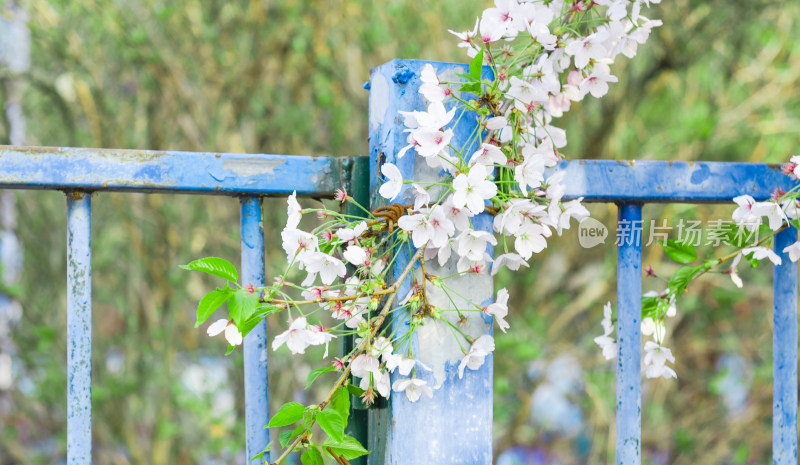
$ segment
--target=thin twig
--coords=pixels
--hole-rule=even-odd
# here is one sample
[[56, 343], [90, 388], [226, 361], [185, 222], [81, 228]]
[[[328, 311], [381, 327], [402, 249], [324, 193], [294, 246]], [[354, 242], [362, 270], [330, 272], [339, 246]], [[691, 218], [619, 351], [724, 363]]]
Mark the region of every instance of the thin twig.
[[343, 465], [351, 465], [349, 461], [348, 461], [342, 456], [338, 455], [333, 451], [331, 447], [327, 447], [326, 449], [331, 456], [335, 459], [338, 464]]
[[329, 297], [300, 301], [295, 301], [275, 299], [271, 300], [260, 300], [260, 303], [284, 305], [285, 304], [301, 305], [308, 304], [318, 303], [337, 302], [355, 300], [368, 296], [381, 295], [387, 294], [392, 292], [392, 288], [391, 287], [365, 294], [361, 294], [350, 296]]

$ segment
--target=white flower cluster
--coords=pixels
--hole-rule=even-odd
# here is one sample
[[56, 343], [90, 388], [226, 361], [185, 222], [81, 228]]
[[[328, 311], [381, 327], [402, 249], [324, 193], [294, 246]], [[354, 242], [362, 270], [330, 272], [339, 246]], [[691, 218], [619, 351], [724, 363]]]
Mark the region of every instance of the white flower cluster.
[[[766, 225], [772, 233], [777, 232], [786, 225], [800, 218], [800, 202], [798, 202], [796, 192], [788, 194], [778, 190], [774, 194], [772, 199], [762, 202], [757, 202], [751, 195], [743, 195], [732, 199], [738, 206], [732, 215], [733, 220], [740, 229], [754, 233], [758, 231], [764, 224], [764, 218], [766, 218]], [[738, 265], [743, 257], [749, 257], [753, 260], [759, 260], [767, 259], [775, 265], [782, 265], [782, 259], [770, 248], [758, 245], [744, 248], [732, 260], [731, 266], [727, 272], [736, 286], [742, 289], [743, 283], [737, 272]], [[796, 180], [800, 170], [796, 167], [800, 160], [800, 156], [792, 156], [790, 162], [784, 165], [784, 172]], [[800, 240], [784, 248], [782, 252], [788, 254], [791, 261], [796, 263], [800, 257]]]
[[[642, 369], [647, 378], [677, 378], [676, 372], [667, 363], [674, 363], [675, 359], [670, 349], [662, 345], [665, 334], [665, 328], [663, 320], [648, 316], [641, 322], [641, 329], [642, 335], [653, 336], [653, 340], [647, 341], [644, 346], [644, 357]], [[612, 319], [612, 311], [610, 302], [604, 306], [604, 316], [602, 323], [604, 334], [593, 339], [600, 348], [603, 356], [607, 361], [617, 358], [618, 352], [618, 346], [616, 341], [611, 335], [615, 328]], [[670, 317], [675, 316], [676, 312], [674, 301], [670, 305], [665, 315]], [[655, 297], [656, 293], [649, 293], [644, 296]]]
[[[272, 342], [273, 350], [285, 345], [292, 353], [301, 354], [310, 346], [327, 345], [336, 336], [355, 334], [362, 338], [355, 351], [333, 364], [339, 369], [349, 366], [369, 402], [377, 395], [388, 397], [391, 390], [405, 393], [410, 402], [433, 392], [417, 374], [417, 368], [430, 369], [414, 358], [408, 334], [395, 338], [374, 332], [378, 329], [368, 316], [393, 289], [386, 282], [388, 267], [405, 242], [424, 250], [423, 260], [435, 260], [442, 266], [452, 259], [458, 274], [495, 274], [503, 267], [516, 271], [547, 246], [547, 238], [570, 227], [571, 218], [580, 221], [590, 215], [579, 199], [561, 202], [566, 193], [560, 172], [545, 178], [545, 169], [555, 167], [561, 158], [558, 150], [566, 145], [566, 133], [551, 122], [587, 95], [601, 98], [616, 79], [609, 69], [618, 54], [634, 57], [638, 45], [644, 43], [653, 27], [662, 24], [639, 15], [643, 0], [606, 0], [567, 2], [560, 0], [495, 0], [495, 6], [484, 11], [473, 30], [456, 34], [471, 57], [482, 54], [475, 64], [488, 64], [495, 73], [492, 81], [478, 79], [473, 68], [468, 83], [443, 82], [429, 63], [421, 69], [419, 93], [426, 99], [426, 109], [402, 113], [408, 144], [397, 153], [397, 160], [411, 153], [444, 177], [438, 182], [406, 181], [397, 165], [386, 163], [379, 169], [385, 180], [378, 193], [391, 203], [401, 197], [410, 204], [388, 206], [390, 216], [380, 216], [377, 209], [366, 222], [324, 209], [316, 212], [325, 223], [310, 232], [299, 228], [303, 214], [314, 210], [301, 208], [294, 194], [288, 198], [288, 221], [281, 235], [289, 266], [305, 272], [301, 285], [288, 282], [284, 273], [259, 299], [277, 311], [300, 312]], [[441, 314], [426, 300], [426, 282], [445, 279], [425, 276], [394, 309], [417, 319]], [[478, 370], [494, 349], [494, 339], [488, 334], [473, 338], [461, 333], [471, 343], [457, 369], [460, 378], [466, 369]], [[484, 307], [472, 304], [494, 319], [501, 331], [508, 330], [508, 290], [501, 289], [494, 302]], [[469, 140], [455, 140], [458, 108], [478, 115], [478, 129]], [[241, 334], [230, 319], [214, 325], [214, 333], [225, 332], [230, 341], [241, 342]], [[474, 229], [472, 218], [487, 211], [494, 215], [493, 232]], [[308, 322], [311, 315], [326, 315], [339, 323], [330, 328]], [[285, 288], [301, 291], [304, 301], [291, 300]], [[344, 192], [336, 192], [338, 201], [354, 201]], [[494, 259], [487, 251], [495, 246], [501, 250]], [[467, 100], [464, 92], [473, 93], [477, 100]]]
[[[732, 214], [733, 222], [737, 229], [733, 240], [741, 249], [719, 261], [707, 260], [705, 264], [690, 270], [689, 280], [710, 269], [714, 265], [730, 259], [732, 263], [726, 272], [736, 286], [742, 289], [743, 283], [736, 269], [743, 258], [756, 262], [766, 259], [776, 266], [782, 264], [781, 257], [764, 244], [785, 227], [800, 225], [800, 202], [796, 188], [788, 192], [776, 189], [770, 200], [759, 202], [749, 195], [736, 196], [733, 200], [737, 207]], [[649, 292], [642, 296], [646, 299], [655, 299], [656, 304], [654, 313], [644, 316], [641, 325], [641, 333], [645, 336], [652, 336], [654, 340], [646, 342], [644, 348], [645, 352], [643, 370], [648, 378], [676, 378], [676, 373], [666, 362], [674, 363], [675, 359], [670, 349], [663, 346], [666, 331], [665, 320], [676, 315], [677, 291], [668, 288], [661, 293]], [[595, 343], [600, 347], [603, 357], [609, 360], [617, 357], [617, 342], [610, 336], [614, 329], [610, 302], [604, 308], [604, 316], [602, 323], [604, 334], [595, 338]], [[800, 179], [800, 156], [793, 156], [783, 167], [783, 173], [795, 180]], [[800, 257], [800, 240], [783, 248], [782, 253], [788, 254], [790, 261], [797, 262]], [[740, 245], [754, 238], [755, 242], [748, 247]], [[648, 274], [652, 273], [652, 268], [648, 268]], [[762, 237], [758, 238], [758, 233], [763, 233]]]

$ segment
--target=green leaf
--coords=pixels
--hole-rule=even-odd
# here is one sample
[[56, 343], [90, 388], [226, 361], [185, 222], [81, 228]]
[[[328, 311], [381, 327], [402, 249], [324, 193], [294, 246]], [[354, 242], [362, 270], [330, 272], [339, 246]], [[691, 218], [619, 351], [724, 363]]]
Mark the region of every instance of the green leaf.
[[673, 260], [682, 264], [687, 264], [693, 262], [698, 258], [695, 246], [691, 244], [679, 241], [676, 239], [669, 239], [665, 244], [662, 240], [661, 242], [664, 248], [665, 253]]
[[348, 461], [353, 459], [369, 453], [355, 438], [348, 436], [344, 436], [343, 440], [338, 442], [334, 441], [331, 437], [328, 437], [323, 444], [323, 448], [330, 447], [336, 454], [344, 456]]
[[289, 402], [283, 405], [282, 405], [278, 412], [273, 416], [267, 426], [268, 427], [277, 427], [289, 425], [301, 419], [305, 410], [306, 410], [305, 406], [296, 402]]
[[469, 67], [469, 72], [471, 80], [478, 82], [481, 80], [481, 74], [484, 55], [482, 48], [471, 61]]
[[241, 326], [237, 325], [237, 327], [241, 333], [244, 338], [257, 324], [261, 322], [264, 318], [258, 314], [251, 317], [244, 322]]
[[253, 461], [251, 460], [263, 459], [265, 453], [270, 451], [272, 446], [272, 442], [270, 441], [264, 449], [256, 455], [249, 460]]
[[289, 430], [281, 432], [279, 436], [279, 440], [281, 447], [285, 448], [290, 440], [299, 435], [305, 430], [302, 425], [297, 425], [296, 429], [289, 431]]
[[195, 327], [199, 327], [204, 322], [221, 306], [231, 297], [232, 290], [226, 284], [225, 287], [211, 291], [202, 298], [198, 306], [197, 313], [197, 321]]
[[257, 310], [259, 310], [257, 314], [261, 317], [264, 318], [268, 316], [273, 314], [278, 313], [284, 309], [274, 305], [263, 305]]
[[246, 322], [256, 311], [259, 301], [259, 297], [258, 293], [252, 293], [245, 289], [238, 289], [232, 294], [228, 303], [228, 307], [231, 319], [233, 319], [237, 327], [244, 327]]
[[737, 248], [744, 248], [753, 243], [756, 237], [756, 234], [747, 230], [744, 226], [740, 226], [733, 223], [726, 223], [718, 229], [723, 232], [724, 239], [727, 243]]
[[677, 297], [683, 293], [691, 279], [701, 271], [702, 265], [698, 266], [683, 266], [676, 271], [670, 279], [668, 287], [671, 293]]
[[328, 372], [335, 371], [335, 367], [333, 365], [321, 368], [311, 371], [307, 377], [307, 383], [305, 389], [308, 389], [317, 378], [321, 375]]
[[346, 429], [350, 410], [350, 394], [347, 388], [342, 385], [335, 393], [331, 401], [331, 408], [340, 414], [344, 421], [344, 426]]
[[466, 92], [478, 95], [481, 93], [481, 87], [480, 83], [466, 83], [468, 84], [463, 84], [459, 89], [460, 92]]
[[316, 418], [317, 422], [326, 433], [337, 442], [342, 442], [344, 439], [344, 434], [345, 422], [342, 416], [338, 411], [332, 409], [328, 409], [319, 412]]
[[213, 257], [206, 257], [192, 262], [187, 265], [180, 265], [180, 268], [188, 270], [200, 271], [223, 278], [235, 283], [238, 282], [238, 272], [234, 265], [224, 259]]
[[653, 315], [656, 311], [658, 307], [658, 304], [661, 298], [657, 296], [642, 296], [642, 318]]
[[361, 397], [365, 392], [366, 391], [357, 386], [352, 384], [348, 384], [347, 387], [348, 391], [353, 395], [357, 397]]
[[302, 422], [303, 427], [307, 430], [310, 430], [313, 425], [313, 422], [315, 418], [315, 412], [317, 411], [313, 411], [309, 409], [310, 410], [307, 410], [303, 413]]
[[302, 465], [324, 465], [324, 461], [322, 455], [319, 450], [315, 446], [305, 450], [301, 456], [301, 461]]

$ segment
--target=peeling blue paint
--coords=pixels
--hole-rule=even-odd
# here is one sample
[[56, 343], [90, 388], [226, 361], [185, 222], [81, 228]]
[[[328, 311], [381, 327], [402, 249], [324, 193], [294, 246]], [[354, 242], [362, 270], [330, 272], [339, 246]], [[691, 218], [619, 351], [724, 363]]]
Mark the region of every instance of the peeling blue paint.
[[[263, 427], [269, 422], [268, 393], [267, 336], [266, 320], [262, 320], [244, 339], [244, 369], [246, 448], [247, 457], [251, 458], [262, 451], [269, 442], [269, 432]], [[264, 235], [262, 223], [261, 200], [254, 196], [241, 197], [241, 223], [242, 285], [251, 284], [255, 287], [265, 287], [265, 266]], [[259, 460], [253, 460], [253, 464], [264, 463]], [[264, 458], [269, 458], [268, 453]]]
[[265, 195], [284, 194], [295, 191], [299, 194], [332, 195], [335, 189], [342, 187], [339, 175], [342, 158], [253, 154], [222, 154], [218, 153], [141, 151], [73, 148], [0, 147], [0, 188], [49, 189], [77, 189], [91, 191], [161, 192], [234, 195], [239, 194]]
[[619, 206], [619, 214], [620, 230], [632, 231], [630, 235], [619, 241], [617, 271], [617, 327], [618, 347], [616, 393], [617, 400], [616, 419], [616, 465], [639, 465], [641, 461], [641, 337], [640, 329], [641, 320], [641, 234], [642, 204], [624, 203]]
[[798, 264], [790, 261], [789, 255], [782, 250], [797, 241], [797, 230], [791, 227], [775, 236], [775, 252], [782, 258], [782, 264], [774, 267], [773, 317], [774, 321], [773, 352], [773, 465], [796, 465], [798, 457], [797, 451], [798, 431], [797, 417], [798, 409]]
[[[427, 381], [430, 386], [440, 385], [431, 398], [424, 396], [414, 403], [409, 402], [404, 393], [393, 393], [388, 405], [390, 422], [372, 425], [379, 428], [377, 444], [368, 444], [372, 452], [369, 458], [369, 464], [490, 464], [492, 459], [492, 357], [488, 356], [483, 366], [477, 371], [468, 370], [459, 380], [457, 366], [462, 354], [458, 345], [451, 337], [439, 336], [436, 321], [422, 327], [412, 341], [415, 358], [432, 365], [433, 373], [418, 369], [417, 376]], [[373, 193], [373, 207], [383, 201], [376, 194], [379, 183], [379, 165], [382, 160], [396, 164], [405, 179], [435, 179], [438, 175], [409, 155], [399, 160], [396, 155], [407, 142], [402, 118], [398, 118], [398, 112], [425, 109], [425, 102], [418, 92], [421, 69], [428, 61], [395, 60], [372, 70], [371, 79], [373, 89], [370, 94], [370, 186]], [[463, 283], [456, 285], [459, 293], [473, 297], [476, 302], [491, 302], [492, 286], [491, 276], [484, 281], [470, 285]], [[454, 140], [466, 141], [477, 123], [475, 114], [465, 114], [457, 128]], [[491, 332], [490, 321], [486, 321], [479, 315], [470, 315], [470, 321], [465, 328], [473, 337]], [[438, 75], [466, 72], [466, 64], [432, 63]], [[473, 220], [476, 228], [491, 230], [491, 216], [481, 215]], [[408, 331], [408, 322], [396, 319], [394, 329], [396, 337], [402, 339], [402, 334]], [[395, 265], [395, 277], [406, 267], [410, 254], [401, 254]], [[409, 278], [401, 287], [398, 295], [403, 296], [410, 290]], [[407, 185], [397, 201], [406, 202]], [[475, 147], [466, 147], [467, 153], [472, 153], [477, 146], [476, 140]], [[431, 350], [431, 343], [435, 340], [437, 350]]]
[[[20, 147], [0, 146], [0, 189], [77, 189], [89, 191], [114, 191], [243, 195], [279, 195], [296, 191], [300, 194], [328, 196], [341, 186], [340, 167], [344, 158], [248, 154], [138, 151], [103, 149]], [[561, 162], [556, 169], [565, 171], [566, 198], [582, 197], [590, 202], [638, 201], [643, 202], [726, 203], [738, 195], [748, 194], [759, 200], [766, 200], [776, 187], [789, 191], [797, 183], [781, 173], [779, 165], [713, 162], [619, 161], [613, 160], [572, 160]], [[390, 96], [388, 86], [392, 72], [386, 76], [373, 75], [373, 88], [370, 94], [371, 147], [385, 147], [397, 137], [403, 138], [402, 123], [386, 110]], [[377, 153], [370, 149], [371, 185], [377, 182]], [[374, 131], [387, 115], [397, 128], [379, 132]], [[405, 157], [396, 163], [401, 171], [413, 165], [413, 157]], [[415, 98], [423, 105], [419, 96], [405, 96], [393, 88], [392, 98]]]
[[89, 195], [81, 193], [67, 193], [67, 242], [68, 246], [67, 267], [67, 362], [68, 385], [67, 390], [68, 403], [67, 422], [67, 465], [88, 465], [92, 464], [91, 407], [91, 351], [92, 329], [91, 286], [91, 204]]
[[414, 77], [414, 73], [410, 70], [406, 68], [407, 69], [401, 69], [396, 72], [392, 77], [392, 81], [400, 85], [404, 85], [410, 80]]
[[[610, 202], [627, 201], [652, 203], [656, 202], [709, 203], [730, 203], [734, 197], [745, 194], [751, 195], [757, 200], [767, 200], [777, 187], [790, 191], [798, 183], [782, 173], [780, 165], [750, 163], [696, 162], [637, 161], [597, 160], [572, 160], [561, 162], [556, 169], [565, 171], [564, 182], [568, 199], [582, 197], [588, 202]], [[554, 173], [555, 168], [546, 175]]]

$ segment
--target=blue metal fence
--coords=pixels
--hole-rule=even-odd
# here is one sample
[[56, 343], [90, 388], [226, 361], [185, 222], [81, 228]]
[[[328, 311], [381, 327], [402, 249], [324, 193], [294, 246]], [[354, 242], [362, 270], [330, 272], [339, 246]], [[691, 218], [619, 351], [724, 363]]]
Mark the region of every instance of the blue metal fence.
[[[349, 185], [353, 164], [366, 162], [364, 157], [305, 157], [297, 156], [27, 147], [0, 147], [0, 189], [48, 189], [66, 191], [68, 208], [68, 464], [91, 464], [91, 193], [109, 191], [163, 192], [238, 196], [241, 201], [242, 276], [243, 282], [264, 285], [264, 239], [261, 221], [260, 196], [297, 193], [330, 196], [336, 188]], [[776, 166], [763, 164], [641, 161], [576, 160], [562, 162], [557, 169], [566, 171], [567, 198], [583, 197], [587, 202], [611, 202], [619, 204], [619, 221], [634, 228], [633, 234], [641, 234], [642, 205], [651, 202], [726, 203], [737, 195], [748, 194], [759, 200], [767, 199], [776, 186], [789, 191], [794, 185]], [[641, 464], [641, 241], [619, 245], [617, 288], [619, 354], [617, 368], [617, 464], [630, 465]], [[784, 264], [774, 267], [774, 339], [773, 464], [797, 464], [797, 358], [798, 346], [797, 305], [797, 265], [780, 251], [797, 239], [797, 231], [791, 228], [779, 233], [774, 245]], [[266, 324], [262, 323], [244, 341], [247, 454], [251, 457], [266, 447], [268, 412]], [[485, 418], [479, 429], [491, 438], [491, 421]], [[420, 62], [404, 61], [390, 65], [409, 64], [408, 68], [419, 69]], [[377, 178], [377, 164], [370, 164], [370, 177]], [[351, 181], [367, 184], [368, 176]]]

